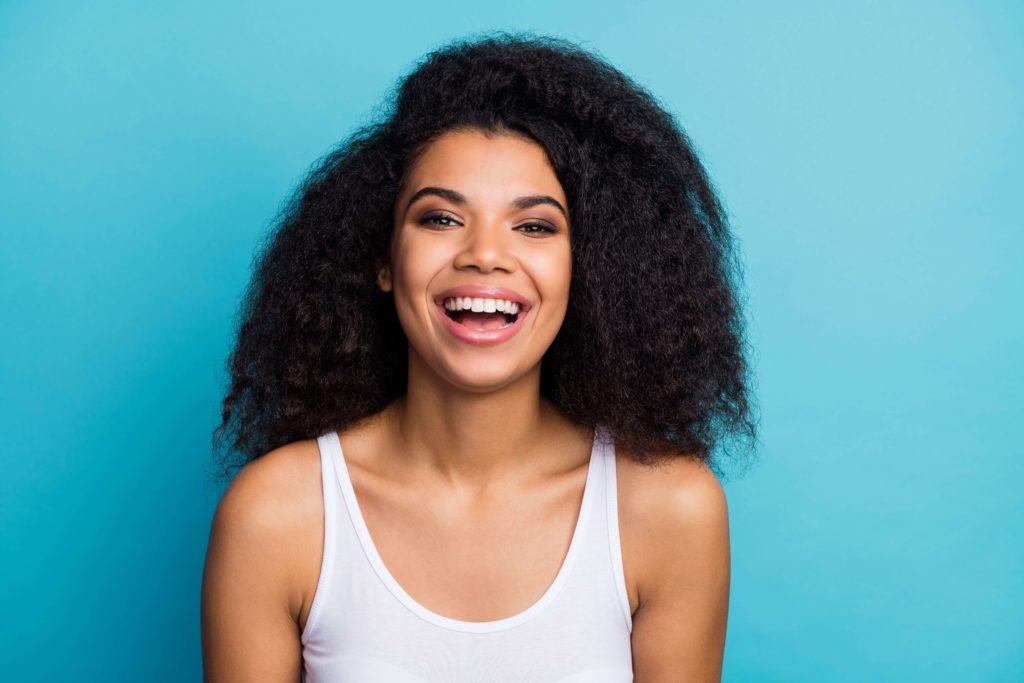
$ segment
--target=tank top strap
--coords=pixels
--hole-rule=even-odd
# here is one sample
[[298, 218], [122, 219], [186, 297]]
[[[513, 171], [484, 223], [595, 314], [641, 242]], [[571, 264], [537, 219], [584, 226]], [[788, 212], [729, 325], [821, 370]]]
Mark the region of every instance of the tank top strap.
[[603, 461], [604, 480], [605, 486], [604, 497], [607, 540], [611, 562], [611, 568], [616, 594], [624, 616], [628, 631], [632, 633], [632, 616], [625, 582], [620, 533], [618, 499], [618, 484], [615, 443], [610, 431], [605, 425], [599, 424], [598, 429], [601, 445], [599, 452]]
[[320, 457], [322, 493], [324, 512], [323, 523], [324, 527], [323, 550], [321, 569], [313, 602], [303, 632], [303, 636], [315, 630], [326, 601], [327, 586], [331, 583], [334, 575], [339, 531], [339, 511], [342, 504], [337, 474], [338, 460], [340, 456], [336, 432], [330, 431], [318, 436], [317, 440]]

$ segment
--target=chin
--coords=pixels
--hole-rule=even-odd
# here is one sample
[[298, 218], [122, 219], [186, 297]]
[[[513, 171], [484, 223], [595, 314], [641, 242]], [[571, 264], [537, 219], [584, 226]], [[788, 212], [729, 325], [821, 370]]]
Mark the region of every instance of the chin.
[[485, 361], [463, 363], [457, 367], [448, 367], [442, 375], [450, 383], [465, 391], [476, 393], [486, 393], [498, 390], [521, 379], [528, 373], [515, 366]]

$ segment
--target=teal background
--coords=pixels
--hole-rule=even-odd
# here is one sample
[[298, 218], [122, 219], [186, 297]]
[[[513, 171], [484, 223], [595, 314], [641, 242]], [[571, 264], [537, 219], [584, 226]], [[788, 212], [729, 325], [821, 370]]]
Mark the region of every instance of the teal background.
[[1022, 239], [1024, 6], [1016, 2], [596, 3], [497, 3], [6, 2], [0, 5], [0, 425], [3, 474], [0, 478], [0, 679], [200, 681], [199, 591], [209, 524], [221, 489], [211, 479], [210, 433], [217, 420], [232, 323], [253, 254], [279, 207], [313, 161], [363, 121], [398, 76], [431, 48], [485, 28], [530, 29], [580, 40], [652, 90], [692, 135], [729, 210], [747, 269], [748, 310], [761, 414], [760, 464], [727, 486], [732, 528], [733, 582], [724, 681], [1018, 681], [1024, 679], [1024, 554], [1019, 536], [1022, 520]]

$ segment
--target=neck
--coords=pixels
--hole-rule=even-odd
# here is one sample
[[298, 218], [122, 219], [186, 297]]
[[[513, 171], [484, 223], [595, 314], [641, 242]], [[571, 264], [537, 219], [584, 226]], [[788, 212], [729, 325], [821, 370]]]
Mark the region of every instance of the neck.
[[392, 404], [391, 409], [398, 444], [394, 452], [402, 453], [408, 467], [427, 469], [453, 487], [483, 490], [497, 482], [529, 473], [537, 474], [538, 464], [532, 459], [551, 438], [563, 420], [551, 403], [540, 396], [540, 364], [514, 382], [493, 391], [473, 392], [456, 387], [438, 376], [411, 354], [407, 394]]

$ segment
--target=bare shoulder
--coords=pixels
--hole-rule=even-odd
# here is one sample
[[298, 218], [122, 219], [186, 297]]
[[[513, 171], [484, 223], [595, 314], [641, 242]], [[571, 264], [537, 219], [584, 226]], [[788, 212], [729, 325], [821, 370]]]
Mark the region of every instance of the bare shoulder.
[[319, 451], [315, 439], [304, 439], [286, 444], [247, 464], [230, 483], [218, 507], [217, 516], [223, 514], [227, 525], [243, 535], [252, 535], [253, 541], [262, 543], [273, 552], [267, 561], [278, 562], [287, 587], [290, 612], [297, 618], [304, 614], [312, 597], [308, 584], [309, 575], [318, 576], [324, 535], [324, 502]]
[[318, 447], [315, 441], [299, 441], [274, 450], [246, 464], [233, 479], [218, 504], [211, 527], [202, 582], [201, 621], [204, 681], [276, 680], [298, 680], [301, 664], [300, 617], [307, 599], [310, 566], [319, 561], [322, 532], [322, 504]]
[[626, 453], [617, 454], [620, 496], [619, 506], [624, 566], [634, 614], [632, 640], [635, 680], [661, 680], [674, 676], [696, 681], [716, 681], [720, 679], [728, 606], [730, 563], [727, 501], [722, 485], [708, 466], [698, 459], [682, 455], [656, 466], [642, 465]]
[[664, 557], [665, 543], [673, 547], [682, 536], [703, 532], [720, 533], [727, 528], [727, 505], [724, 490], [717, 477], [705, 463], [695, 458], [680, 456], [655, 466], [642, 464], [625, 452], [616, 453], [620, 497], [619, 507], [624, 536], [629, 532], [633, 545], [651, 549], [657, 548], [657, 553], [647, 551], [642, 554], [647, 560]]
[[620, 487], [626, 500], [619, 504], [648, 532], [676, 532], [695, 524], [720, 523], [726, 512], [726, 500], [723, 488], [718, 478], [704, 462], [692, 457], [682, 455], [657, 465], [643, 465], [625, 452], [618, 452], [616, 460]]
[[321, 470], [318, 447], [315, 440], [301, 440], [278, 448], [246, 464], [233, 479], [218, 505], [214, 521], [225, 523], [233, 530], [238, 532], [287, 537], [305, 527], [310, 518], [322, 516], [322, 499], [319, 493], [321, 485]]
[[314, 479], [319, 489], [321, 472], [319, 449], [315, 439], [306, 439], [290, 443], [275, 449], [248, 463], [241, 469], [232, 482], [229, 491], [236, 487], [245, 492], [263, 494], [259, 499], [275, 502], [289, 502], [289, 496], [306, 493], [303, 489]]

